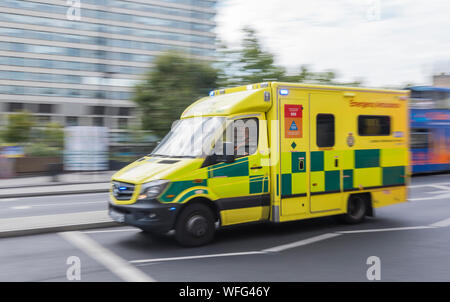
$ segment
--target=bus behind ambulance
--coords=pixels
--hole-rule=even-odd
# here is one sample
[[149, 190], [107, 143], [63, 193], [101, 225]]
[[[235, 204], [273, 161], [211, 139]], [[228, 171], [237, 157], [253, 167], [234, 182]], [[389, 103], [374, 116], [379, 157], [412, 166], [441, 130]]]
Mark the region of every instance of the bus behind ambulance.
[[109, 215], [116, 221], [139, 228], [148, 233], [161, 234], [174, 231], [176, 240], [183, 246], [196, 246], [203, 245], [213, 240], [216, 229], [228, 226], [256, 222], [278, 223], [327, 216], [335, 216], [348, 223], [360, 223], [367, 216], [373, 216], [376, 208], [407, 201], [408, 167], [408, 91], [388, 90], [271, 82], [214, 91], [189, 106], [174, 124], [171, 130], [151, 154], [135, 161], [113, 175], [110, 193]]

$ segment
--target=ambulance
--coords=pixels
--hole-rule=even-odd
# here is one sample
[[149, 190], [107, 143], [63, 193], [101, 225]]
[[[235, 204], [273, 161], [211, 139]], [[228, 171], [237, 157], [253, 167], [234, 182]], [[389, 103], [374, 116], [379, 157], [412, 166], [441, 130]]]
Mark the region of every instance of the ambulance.
[[408, 91], [272, 82], [214, 91], [189, 106], [174, 124], [171, 130], [150, 155], [140, 158], [113, 175], [110, 193], [109, 214], [113, 220], [139, 228], [151, 234], [174, 233], [176, 241], [185, 246], [199, 246], [212, 242], [216, 229], [234, 225], [261, 222], [279, 223], [325, 216], [335, 216], [344, 222], [352, 224], [361, 222], [368, 216], [374, 216], [374, 209], [406, 201], [409, 174], [409, 164]]

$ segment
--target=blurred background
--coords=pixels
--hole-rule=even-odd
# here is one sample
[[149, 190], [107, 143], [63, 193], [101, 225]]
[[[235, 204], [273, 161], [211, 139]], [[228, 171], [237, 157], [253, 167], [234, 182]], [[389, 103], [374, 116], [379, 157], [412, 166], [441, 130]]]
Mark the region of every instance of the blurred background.
[[149, 153], [187, 106], [213, 89], [266, 81], [281, 81], [404, 89], [411, 90], [411, 112], [413, 169], [416, 173], [450, 170], [450, 66], [449, 3], [444, 1], [359, 1], [309, 1], [163, 0], [1, 0], [0, 9], [0, 178], [51, 175], [55, 181], [58, 174], [117, 170], [133, 160]]

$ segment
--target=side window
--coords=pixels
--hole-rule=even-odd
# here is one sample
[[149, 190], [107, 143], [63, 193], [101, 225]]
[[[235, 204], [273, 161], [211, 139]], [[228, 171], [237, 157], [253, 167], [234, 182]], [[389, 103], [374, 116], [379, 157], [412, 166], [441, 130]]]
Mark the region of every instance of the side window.
[[414, 128], [412, 129], [411, 130], [411, 134], [410, 147], [413, 149], [428, 149], [429, 147], [430, 136], [431, 134], [428, 129], [422, 129]]
[[257, 151], [258, 145], [258, 135], [259, 131], [258, 126], [258, 118], [248, 118], [246, 119], [239, 119], [234, 121], [231, 125], [231, 129], [232, 138], [234, 149], [234, 154], [237, 158], [247, 156], [253, 154]]
[[316, 120], [317, 125], [316, 126], [316, 141], [318, 147], [330, 147], [334, 146], [335, 142], [335, 120], [334, 115], [328, 114], [318, 114]]
[[391, 118], [388, 116], [359, 115], [358, 118], [358, 134], [361, 136], [386, 136], [390, 135], [391, 131]]

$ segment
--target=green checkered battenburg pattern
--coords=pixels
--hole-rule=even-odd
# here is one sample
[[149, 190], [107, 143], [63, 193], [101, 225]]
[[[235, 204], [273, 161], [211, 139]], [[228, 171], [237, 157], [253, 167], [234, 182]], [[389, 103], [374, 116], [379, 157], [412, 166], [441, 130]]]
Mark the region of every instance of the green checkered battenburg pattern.
[[[407, 160], [407, 149], [363, 149], [365, 150], [323, 151], [311, 151], [310, 181], [311, 182], [311, 194], [341, 192], [341, 186], [343, 191], [347, 191], [377, 187], [404, 185]], [[283, 152], [281, 156], [281, 177], [277, 177], [277, 184], [281, 181], [280, 187], [282, 196], [287, 196], [301, 194], [306, 194], [307, 190], [306, 185], [306, 165], [308, 161], [306, 152]]]
[[[249, 175], [249, 157], [244, 157], [239, 159], [238, 159], [232, 163], [221, 163], [207, 167], [207, 171], [208, 179], [202, 179], [201, 182], [192, 180], [176, 181], [171, 182], [168, 187], [159, 199], [163, 202], [173, 202], [178, 196], [178, 195], [192, 187], [210, 187], [209, 179], [225, 177], [227, 182], [232, 183], [234, 178], [240, 178], [239, 184], [246, 183], [243, 185], [247, 186], [246, 194], [257, 194], [268, 193], [269, 189], [268, 177], [263, 175]], [[195, 194], [195, 188], [191, 191], [187, 191], [187, 193], [183, 193], [183, 197], [178, 202], [182, 202]], [[248, 181], [242, 181], [241, 177], [247, 177]]]

